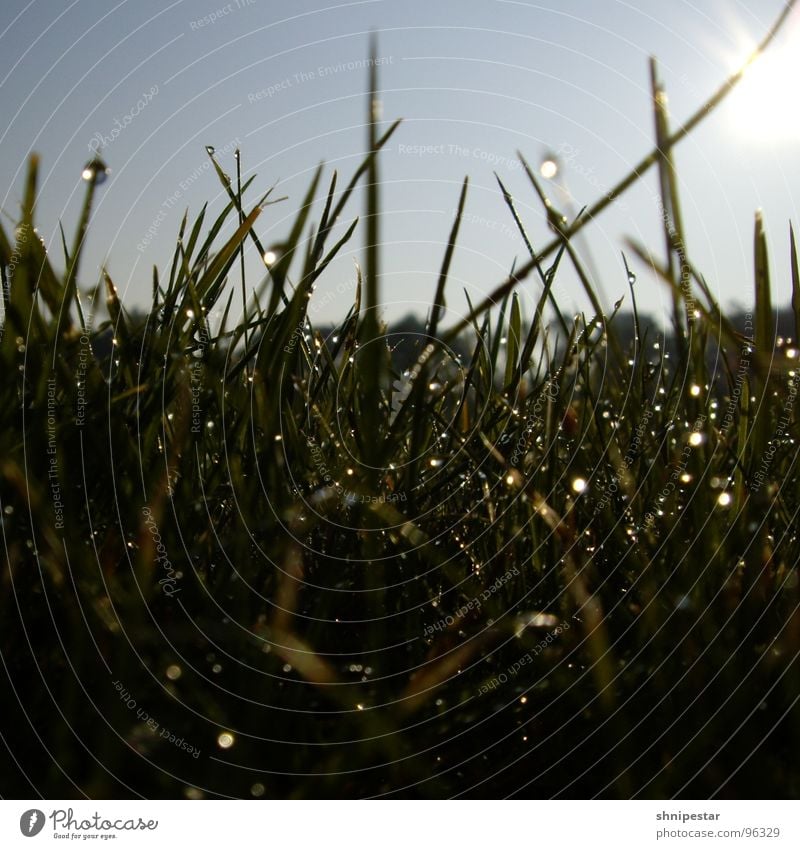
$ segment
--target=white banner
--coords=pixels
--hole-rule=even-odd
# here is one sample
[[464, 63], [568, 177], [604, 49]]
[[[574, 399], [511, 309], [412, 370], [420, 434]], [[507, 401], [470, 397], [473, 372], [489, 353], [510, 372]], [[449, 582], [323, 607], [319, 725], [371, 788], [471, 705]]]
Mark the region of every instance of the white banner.
[[796, 802], [759, 801], [681, 802], [645, 801], [470, 801], [465, 804], [430, 801], [203, 801], [54, 801], [0, 801], [0, 847], [32, 847], [55, 841], [104, 843], [119, 847], [143, 847], [248, 849], [270, 847], [375, 847], [379, 849], [429, 849], [438, 845], [466, 849], [541, 847], [637, 849], [653, 846], [725, 846], [800, 847], [800, 805]]

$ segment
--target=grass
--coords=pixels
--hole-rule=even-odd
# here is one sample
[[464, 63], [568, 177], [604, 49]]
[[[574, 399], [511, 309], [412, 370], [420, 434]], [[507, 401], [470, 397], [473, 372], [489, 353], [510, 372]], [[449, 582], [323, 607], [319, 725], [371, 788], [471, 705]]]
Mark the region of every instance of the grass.
[[[100, 293], [80, 290], [80, 259], [96, 181], [90, 173], [83, 213], [59, 274], [34, 230], [38, 160], [32, 158], [21, 215], [13, 235], [0, 231], [4, 308], [0, 361], [0, 505], [3, 545], [0, 642], [6, 695], [0, 727], [8, 757], [2, 795], [71, 797], [564, 796], [797, 796], [800, 784], [794, 753], [800, 745], [798, 572], [797, 355], [789, 339], [777, 338], [763, 221], [755, 223], [753, 323], [735, 328], [687, 257], [671, 152], [684, 128], [671, 134], [653, 68], [659, 175], [666, 222], [664, 259], [630, 245], [674, 293], [675, 336], [659, 339], [637, 313], [633, 273], [627, 285], [630, 311], [603, 312], [569, 240], [590, 216], [566, 223], [547, 205], [555, 241], [537, 254], [505, 186], [500, 187], [530, 250], [530, 260], [498, 288], [494, 312], [488, 298], [448, 332], [439, 327], [460, 223], [456, 217], [423, 333], [395, 337], [379, 320], [379, 151], [391, 135], [369, 122], [370, 153], [345, 187], [317, 171], [289, 232], [237, 323], [231, 303], [248, 241], [263, 255], [257, 232], [259, 210], [272, 198], [246, 202], [253, 181], [232, 183], [213, 160], [230, 202], [216, 221], [183, 219], [172, 264], [153, 279], [152, 306], [143, 322], [127, 313], [105, 275], [106, 318], [98, 320]], [[356, 229], [348, 213], [354, 189], [367, 177], [368, 251], [352, 309], [340, 326], [321, 332], [308, 319], [316, 282]], [[597, 309], [596, 315], [564, 317], [552, 290], [563, 262], [572, 263]], [[795, 338], [800, 338], [800, 277], [792, 238]], [[539, 308], [527, 316], [514, 288], [535, 287]], [[322, 191], [325, 211], [312, 227], [309, 209]], [[546, 193], [526, 164], [532, 190], [547, 204]], [[414, 365], [398, 372], [401, 352]]]

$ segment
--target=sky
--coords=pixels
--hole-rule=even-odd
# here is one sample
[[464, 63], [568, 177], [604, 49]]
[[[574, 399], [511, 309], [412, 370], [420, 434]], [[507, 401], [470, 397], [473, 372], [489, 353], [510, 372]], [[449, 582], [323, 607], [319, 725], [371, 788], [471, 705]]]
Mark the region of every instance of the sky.
[[[382, 125], [404, 119], [381, 158], [382, 298], [386, 319], [424, 312], [430, 304], [463, 178], [470, 175], [470, 189], [448, 290], [448, 324], [465, 314], [465, 290], [474, 302], [496, 286], [527, 252], [503, 201], [495, 171], [512, 194], [535, 248], [550, 240], [546, 217], [516, 157], [519, 150], [536, 169], [551, 151], [559, 154], [560, 172], [547, 186], [555, 205], [572, 214], [600, 197], [654, 146], [647, 58], [657, 56], [675, 127], [701, 105], [761, 38], [783, 6], [782, 0], [671, 0], [567, 0], [535, 3], [524, 0], [360, 0], [353, 2], [238, 0], [71, 0], [3, 0], [0, 19], [0, 202], [7, 232], [19, 214], [26, 160], [33, 151], [41, 156], [38, 229], [58, 265], [60, 221], [69, 236], [74, 232], [86, 187], [80, 173], [97, 149], [111, 170], [98, 192], [79, 283], [85, 289], [95, 284], [105, 263], [128, 308], [146, 305], [154, 266], [166, 271], [183, 212], [220, 211], [226, 200], [204, 147], [211, 144], [223, 169], [235, 174], [234, 149], [240, 148], [244, 177], [257, 174], [249, 203], [271, 186], [287, 201], [266, 207], [256, 226], [265, 247], [284, 238], [318, 163], [326, 162], [324, 184], [335, 167], [344, 183], [366, 150], [369, 33], [376, 32]], [[800, 117], [791, 95], [800, 79], [800, 15], [797, 9], [771, 54], [762, 57], [737, 91], [676, 149], [689, 257], [725, 305], [751, 302], [753, 214], [764, 209], [779, 303], [789, 300], [789, 221], [797, 223]], [[585, 230], [575, 244], [608, 308], [628, 291], [621, 255], [627, 237], [664, 251], [654, 170]], [[318, 285], [310, 314], [319, 322], [342, 316], [350, 306], [361, 242], [355, 239]], [[671, 296], [629, 252], [640, 308], [662, 315]], [[565, 310], [587, 307], [574, 274], [565, 268], [554, 289]], [[255, 286], [264, 268], [252, 247], [247, 256], [248, 282]], [[539, 285], [533, 277], [520, 288], [525, 303], [536, 301]], [[347, 209], [342, 227], [364, 211], [359, 194]]]

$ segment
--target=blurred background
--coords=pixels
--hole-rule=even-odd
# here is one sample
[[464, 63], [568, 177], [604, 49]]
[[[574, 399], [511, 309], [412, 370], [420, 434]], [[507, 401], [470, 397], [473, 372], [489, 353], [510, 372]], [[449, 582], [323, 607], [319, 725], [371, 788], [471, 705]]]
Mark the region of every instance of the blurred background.
[[[238, 0], [144, 0], [4, 1], [0, 13], [0, 145], [0, 204], [7, 230], [18, 215], [26, 157], [34, 151], [42, 156], [39, 229], [52, 255], [60, 255], [59, 221], [71, 239], [85, 189], [80, 173], [96, 151], [111, 169], [98, 194], [80, 283], [92, 287], [106, 262], [128, 308], [147, 306], [154, 265], [165, 268], [185, 209], [195, 216], [207, 200], [213, 213], [226, 202], [205, 148], [212, 145], [223, 169], [235, 176], [234, 151], [240, 147], [243, 176], [259, 175], [248, 196], [251, 204], [272, 184], [287, 201], [267, 208], [258, 223], [264, 245], [280, 241], [320, 160], [346, 181], [365, 153], [370, 31], [376, 32], [382, 122], [404, 119], [381, 159], [384, 316], [423, 315], [431, 299], [463, 176], [470, 174], [471, 188], [450, 284], [449, 323], [464, 310], [463, 289], [475, 302], [527, 255], [493, 175], [496, 171], [514, 197], [536, 248], [551, 238], [547, 220], [516, 157], [519, 150], [544, 178], [555, 205], [572, 215], [605, 193], [654, 146], [648, 56], [657, 55], [675, 126], [691, 114], [744, 58], [783, 7], [781, 0], [684, 2], [568, 0], [538, 3], [513, 0], [360, 0], [353, 2]], [[799, 220], [795, 203], [800, 115], [792, 98], [800, 76], [799, 21], [793, 20], [769, 53], [757, 62], [737, 92], [676, 150], [690, 256], [722, 303], [733, 306], [751, 301], [753, 214], [762, 206], [768, 229], [779, 304], [789, 300], [788, 228]], [[628, 290], [620, 250], [627, 235], [660, 250], [663, 240], [654, 171], [587, 228], [577, 244], [608, 307]], [[361, 241], [356, 238], [320, 283], [311, 313], [318, 323], [341, 317], [350, 305]], [[633, 261], [641, 308], [667, 320], [671, 296], [652, 275]], [[585, 308], [580, 287], [566, 268], [556, 283], [560, 303]], [[251, 282], [263, 274], [263, 263], [250, 249]], [[362, 211], [356, 196], [342, 227]], [[522, 292], [539, 295], [534, 278]]]

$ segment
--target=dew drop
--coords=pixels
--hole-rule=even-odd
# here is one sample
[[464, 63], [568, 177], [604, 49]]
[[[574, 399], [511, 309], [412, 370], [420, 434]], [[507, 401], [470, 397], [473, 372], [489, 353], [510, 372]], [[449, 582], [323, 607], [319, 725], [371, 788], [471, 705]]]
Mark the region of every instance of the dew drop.
[[572, 480], [571, 487], [575, 493], [582, 493], [586, 488], [588, 484], [586, 480], [582, 477], [578, 477]]
[[98, 185], [104, 182], [110, 172], [104, 161], [98, 157], [96, 157], [84, 166], [81, 176], [84, 181], [94, 183], [94, 185]]
[[214, 147], [210, 145], [205, 145], [205, 149], [208, 155], [212, 155], [216, 152]]
[[225, 731], [218, 735], [217, 741], [217, 745], [222, 749], [228, 749], [232, 747], [235, 743], [235, 739], [234, 735], [230, 732]]
[[554, 159], [547, 157], [542, 162], [540, 166], [540, 173], [543, 178], [550, 180], [556, 177], [558, 173], [558, 164]]

